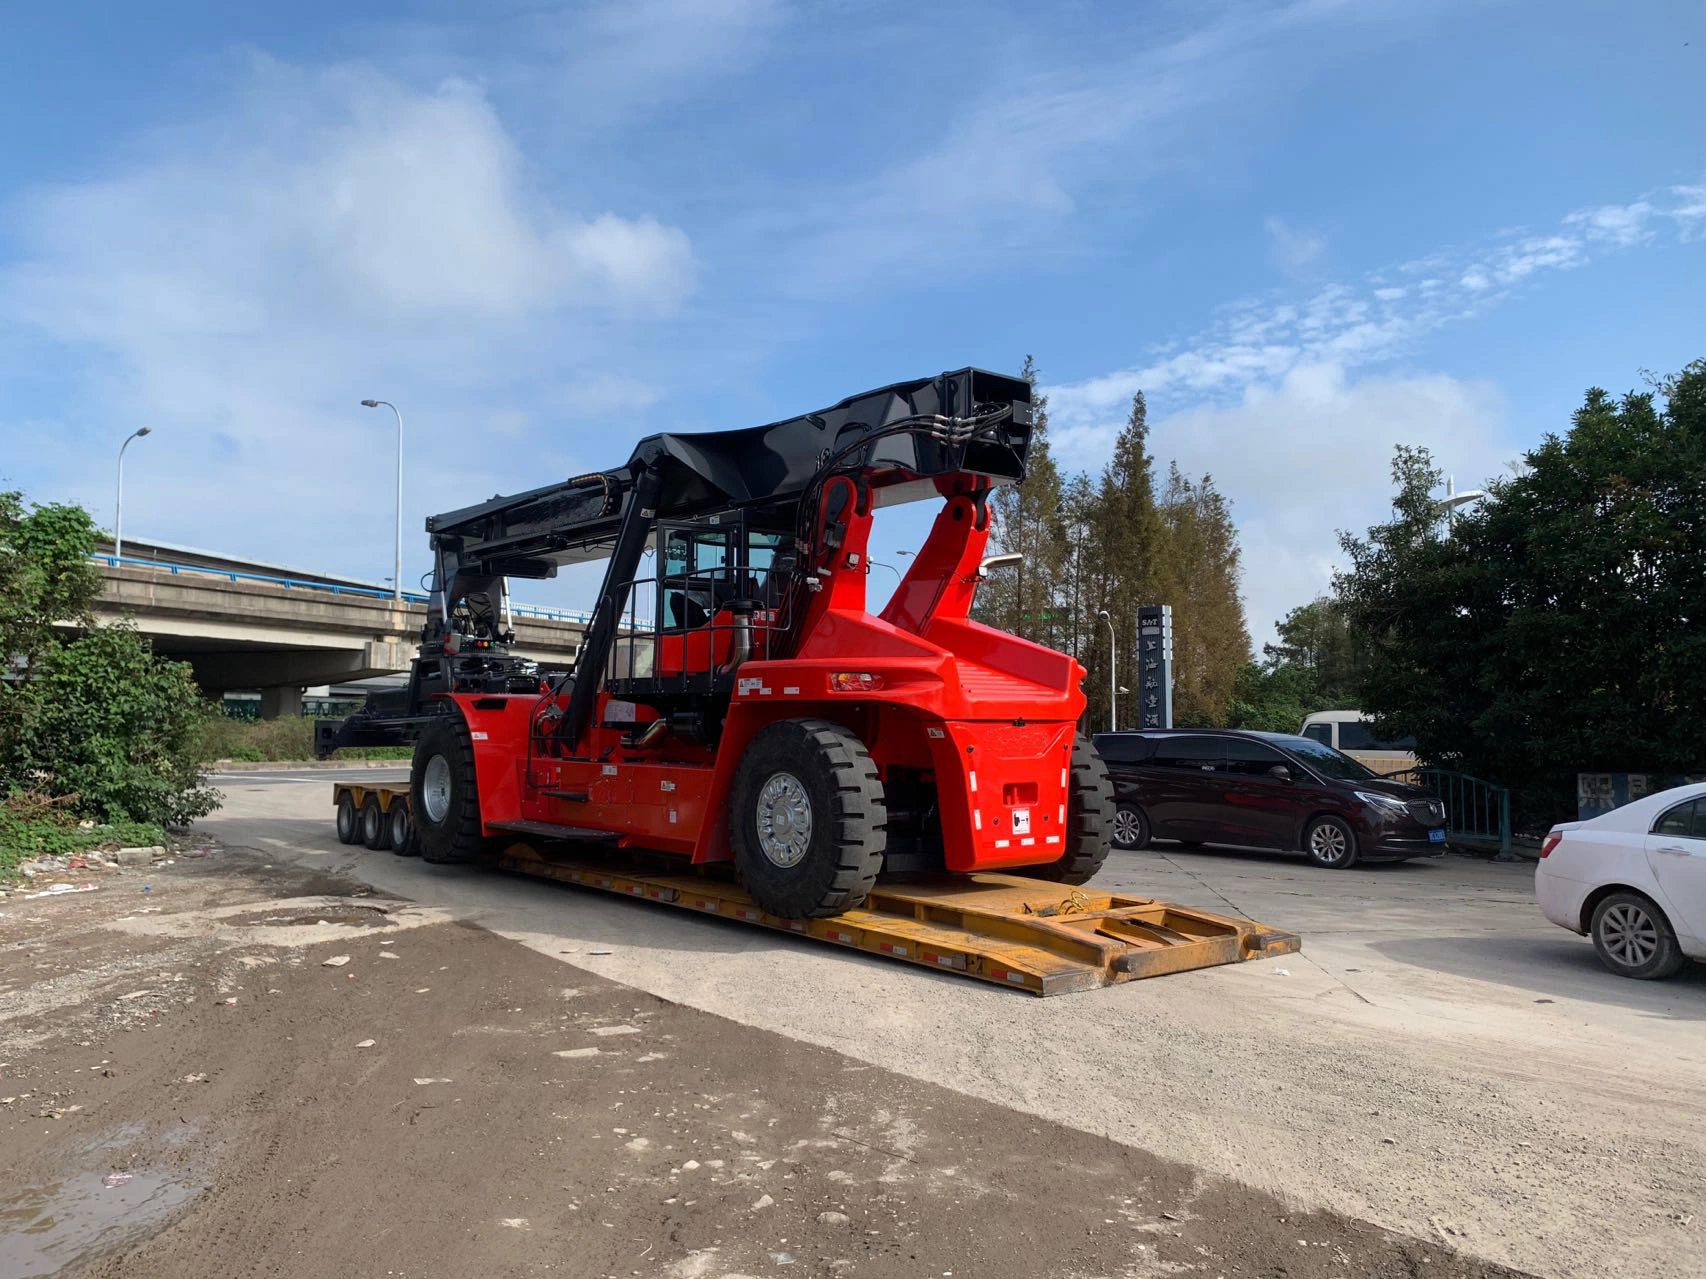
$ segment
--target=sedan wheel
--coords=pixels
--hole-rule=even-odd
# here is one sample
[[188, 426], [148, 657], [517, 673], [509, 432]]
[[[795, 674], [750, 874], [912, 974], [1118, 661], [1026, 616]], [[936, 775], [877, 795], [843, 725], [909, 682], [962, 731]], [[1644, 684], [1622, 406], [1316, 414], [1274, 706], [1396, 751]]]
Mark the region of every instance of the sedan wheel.
[[1310, 862], [1319, 867], [1330, 869], [1342, 869], [1350, 866], [1357, 860], [1357, 844], [1355, 834], [1347, 823], [1338, 817], [1322, 816], [1311, 823], [1304, 835], [1304, 850]]
[[1147, 847], [1149, 840], [1148, 825], [1141, 810], [1132, 805], [1122, 804], [1117, 807], [1110, 824], [1110, 839], [1115, 847], [1124, 850], [1137, 850]]
[[1620, 891], [1605, 898], [1595, 909], [1590, 928], [1596, 950], [1605, 966], [1618, 975], [1638, 979], [1667, 978], [1680, 969], [1684, 961], [1673, 930], [1661, 910], [1645, 896], [1629, 891]]

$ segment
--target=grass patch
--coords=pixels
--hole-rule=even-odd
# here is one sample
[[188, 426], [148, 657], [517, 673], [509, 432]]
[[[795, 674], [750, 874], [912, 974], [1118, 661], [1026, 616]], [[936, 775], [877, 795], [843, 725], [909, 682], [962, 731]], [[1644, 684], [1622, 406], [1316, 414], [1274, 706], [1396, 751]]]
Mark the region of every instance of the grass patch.
[[11, 878], [21, 862], [45, 855], [72, 855], [107, 848], [159, 845], [165, 843], [165, 830], [151, 823], [124, 822], [85, 828], [63, 809], [63, 803], [19, 791], [0, 801], [0, 878]]
[[[205, 725], [199, 740], [199, 755], [204, 763], [225, 760], [243, 762], [293, 762], [313, 760], [314, 720], [299, 715], [271, 720], [244, 720], [217, 718]], [[406, 760], [412, 758], [412, 746], [391, 747], [353, 747], [336, 751], [333, 758], [341, 760]]]

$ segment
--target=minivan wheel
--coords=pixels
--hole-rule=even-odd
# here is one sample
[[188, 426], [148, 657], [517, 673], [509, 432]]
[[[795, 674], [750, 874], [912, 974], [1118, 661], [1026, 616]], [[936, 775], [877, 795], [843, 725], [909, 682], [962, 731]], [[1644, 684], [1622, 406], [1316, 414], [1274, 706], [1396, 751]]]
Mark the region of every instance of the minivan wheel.
[[1590, 927], [1593, 944], [1603, 964], [1616, 975], [1637, 979], [1660, 979], [1674, 975], [1686, 962], [1672, 928], [1661, 910], [1649, 899], [1638, 893], [1626, 890], [1610, 894], [1595, 906]]
[[1117, 806], [1111, 821], [1109, 830], [1111, 843], [1118, 849], [1129, 851], [1140, 850], [1148, 846], [1150, 835], [1147, 821], [1141, 809], [1134, 805], [1122, 803]]
[[1335, 816], [1321, 816], [1311, 822], [1304, 833], [1303, 850], [1311, 863], [1325, 869], [1347, 869], [1356, 862], [1358, 854], [1356, 835], [1347, 822]]

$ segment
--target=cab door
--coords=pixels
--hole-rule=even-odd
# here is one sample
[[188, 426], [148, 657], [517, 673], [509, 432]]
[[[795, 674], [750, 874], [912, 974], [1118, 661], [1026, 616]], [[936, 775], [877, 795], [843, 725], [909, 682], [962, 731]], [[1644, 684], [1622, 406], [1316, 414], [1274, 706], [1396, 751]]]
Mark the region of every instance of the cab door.
[[1678, 931], [1706, 942], [1706, 797], [1681, 803], [1661, 814], [1645, 841], [1648, 862], [1655, 879], [1678, 918], [1672, 921]]

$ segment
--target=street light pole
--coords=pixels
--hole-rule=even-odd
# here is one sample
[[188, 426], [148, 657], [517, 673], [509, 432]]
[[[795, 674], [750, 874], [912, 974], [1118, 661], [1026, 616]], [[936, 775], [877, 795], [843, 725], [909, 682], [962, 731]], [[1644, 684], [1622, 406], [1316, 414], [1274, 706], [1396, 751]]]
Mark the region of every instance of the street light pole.
[[397, 432], [394, 567], [394, 600], [400, 605], [402, 601], [402, 514], [403, 492], [403, 455], [404, 431], [402, 415], [395, 405], [388, 401], [364, 398], [361, 402], [363, 407], [373, 408], [384, 407], [390, 408], [396, 418]]
[[1108, 626], [1110, 637], [1110, 732], [1117, 731], [1117, 698], [1118, 694], [1117, 675], [1117, 646], [1116, 635], [1109, 611], [1101, 608], [1097, 614]]
[[122, 559], [123, 542], [122, 537], [123, 470], [124, 456], [130, 443], [134, 440], [151, 434], [152, 427], [142, 427], [135, 431], [122, 443], [118, 454], [116, 496], [115, 504], [114, 555], [115, 562]]

